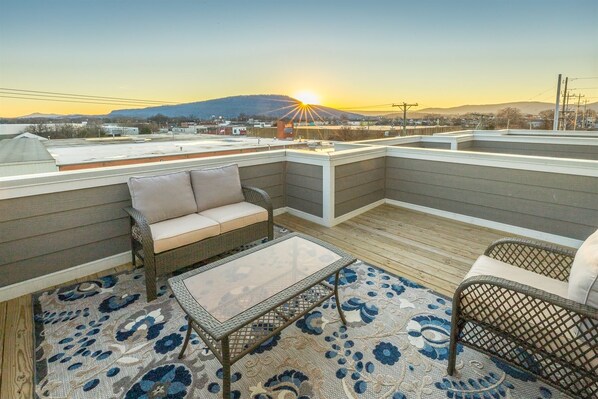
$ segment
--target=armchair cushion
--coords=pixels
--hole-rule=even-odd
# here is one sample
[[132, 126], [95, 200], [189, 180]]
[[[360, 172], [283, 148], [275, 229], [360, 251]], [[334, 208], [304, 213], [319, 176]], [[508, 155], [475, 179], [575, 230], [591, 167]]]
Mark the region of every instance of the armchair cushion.
[[242, 190], [238, 166], [235, 164], [225, 166], [207, 169], [193, 170], [190, 173], [193, 190], [197, 207], [196, 212], [201, 212], [205, 210], [227, 205], [241, 202], [245, 200]]
[[598, 230], [587, 238], [577, 252], [570, 272], [569, 281], [568, 298], [577, 302], [598, 308]]
[[146, 220], [150, 224], [190, 214], [196, 212], [196, 205], [190, 179], [188, 172], [178, 172], [164, 175], [144, 177], [131, 177], [128, 182], [133, 207], [142, 213]]
[[517, 267], [501, 261], [482, 255], [476, 261], [468, 273], [465, 278], [482, 275], [488, 275], [502, 278], [526, 285], [567, 298], [567, 291], [568, 287], [567, 283]]
[[267, 210], [259, 206], [246, 202], [239, 202], [239, 203], [222, 206], [217, 208], [209, 209], [200, 213], [200, 215], [207, 217], [220, 223], [221, 234], [256, 223], [266, 221], [268, 220], [268, 214]]
[[211, 237], [216, 236], [220, 234], [220, 227], [218, 223], [206, 217], [196, 214], [188, 215], [155, 223], [150, 225], [150, 229], [154, 240], [154, 253], [159, 253], [176, 248]]

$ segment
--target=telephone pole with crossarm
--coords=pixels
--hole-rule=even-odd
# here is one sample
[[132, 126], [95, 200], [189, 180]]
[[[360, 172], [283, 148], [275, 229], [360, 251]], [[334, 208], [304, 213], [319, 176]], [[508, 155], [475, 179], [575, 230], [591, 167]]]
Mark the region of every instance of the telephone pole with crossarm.
[[404, 102], [401, 104], [392, 104], [392, 107], [399, 107], [399, 109], [403, 111], [403, 136], [406, 136], [406, 118], [407, 110], [411, 108], [411, 107], [418, 106], [418, 103], [410, 104]]

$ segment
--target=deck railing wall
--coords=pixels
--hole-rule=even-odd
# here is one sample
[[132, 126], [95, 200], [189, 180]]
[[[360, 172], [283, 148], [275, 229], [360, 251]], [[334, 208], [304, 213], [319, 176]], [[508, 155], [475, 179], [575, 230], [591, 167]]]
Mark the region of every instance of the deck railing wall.
[[263, 188], [270, 194], [277, 213], [287, 212], [325, 226], [333, 226], [384, 202], [575, 247], [598, 227], [598, 161], [518, 156], [446, 150], [356, 144], [331, 152], [286, 150], [161, 163], [57, 173], [0, 179], [0, 300], [18, 295], [129, 262], [128, 219], [122, 208], [131, 203], [126, 182], [130, 176], [149, 175], [234, 163], [239, 164], [243, 183]]
[[59, 282], [67, 276], [67, 281], [80, 276], [90, 274], [90, 270], [113, 267], [130, 261], [129, 220], [123, 208], [131, 203], [129, 192], [126, 182], [130, 176], [155, 175], [184, 170], [235, 163], [239, 164], [242, 183], [265, 189], [270, 195], [275, 209], [286, 209], [285, 184], [285, 150], [209, 158], [190, 161], [180, 161], [114, 168], [106, 168], [83, 171], [55, 173], [0, 180], [0, 288], [35, 281], [32, 286], [47, 286], [46, 276], [52, 275], [51, 281]]

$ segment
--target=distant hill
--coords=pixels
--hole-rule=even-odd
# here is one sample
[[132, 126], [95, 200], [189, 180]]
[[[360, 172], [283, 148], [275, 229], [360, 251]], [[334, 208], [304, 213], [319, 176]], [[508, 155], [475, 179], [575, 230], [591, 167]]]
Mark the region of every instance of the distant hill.
[[[301, 103], [297, 100], [285, 95], [243, 95], [183, 104], [152, 107], [140, 109], [125, 109], [112, 111], [107, 117], [121, 117], [148, 118], [160, 114], [170, 117], [185, 117], [189, 116], [203, 119], [207, 119], [213, 116], [227, 118], [235, 118], [242, 114], [250, 116], [256, 115], [280, 118], [285, 116], [292, 117], [295, 111], [289, 112]], [[363, 115], [341, 111], [331, 108], [318, 105], [312, 105], [312, 111], [316, 110], [322, 118], [338, 118], [345, 117], [349, 119], [362, 119]], [[295, 121], [299, 119], [299, 115], [294, 117]]]
[[[413, 108], [407, 112], [410, 117], [419, 117], [432, 114], [437, 115], [461, 115], [471, 113], [495, 113], [504, 108], [511, 107], [520, 109], [522, 113], [536, 115], [541, 111], [554, 109], [554, 103], [536, 102], [511, 102], [507, 103], [474, 105], [466, 105], [444, 108], [425, 108], [421, 109]], [[383, 115], [390, 118], [402, 117], [402, 112], [374, 111], [356, 111], [368, 115]], [[598, 112], [598, 101], [587, 105], [588, 109], [594, 110]], [[573, 109], [573, 105], [569, 104], [570, 109]]]
[[32, 113], [32, 114], [22, 116], [15, 118], [18, 119], [38, 119], [36, 118], [45, 119], [55, 119], [64, 117], [64, 115], [54, 114], [53, 114]]
[[[418, 110], [414, 110], [415, 113], [422, 114], [459, 115], [470, 113], [495, 113], [502, 109], [509, 107], [518, 108], [522, 113], [536, 115], [541, 111], [554, 109], [554, 103], [536, 102], [509, 102], [509, 103], [474, 105], [465, 105], [447, 108], [427, 108]], [[598, 103], [588, 104], [588, 108], [598, 111]], [[571, 110], [574, 106], [570, 104], [569, 106]]]

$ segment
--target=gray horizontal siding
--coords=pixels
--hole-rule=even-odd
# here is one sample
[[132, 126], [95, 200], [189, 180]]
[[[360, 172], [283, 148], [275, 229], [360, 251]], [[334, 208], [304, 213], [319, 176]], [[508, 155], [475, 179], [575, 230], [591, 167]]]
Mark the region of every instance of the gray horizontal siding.
[[90, 262], [126, 251], [129, 247], [128, 226], [128, 218], [122, 208], [131, 204], [127, 184], [117, 185], [70, 191], [0, 201], [0, 259], [0, 287]]
[[323, 171], [321, 166], [304, 164], [295, 162], [286, 162], [285, 189], [285, 195], [286, 203], [288, 207], [320, 217], [323, 217], [323, 188], [322, 184], [323, 178]]
[[385, 198], [385, 157], [377, 158], [343, 165], [335, 167], [335, 218], [372, 203]]
[[286, 207], [284, 192], [284, 163], [281, 162], [250, 166], [240, 168], [240, 174], [242, 182], [245, 185], [258, 187], [266, 191], [271, 198], [273, 207], [275, 209]]
[[387, 198], [512, 225], [583, 240], [598, 227], [598, 178], [552, 173], [420, 160], [395, 158], [389, 157], [387, 161], [386, 180], [386, 194]]
[[[122, 209], [130, 204], [130, 197], [127, 185], [124, 183], [115, 185], [4, 200], [0, 201], [0, 287], [48, 274], [124, 252], [130, 248], [128, 216]], [[243, 184], [255, 186], [266, 190], [271, 196], [274, 208], [285, 207], [284, 184], [284, 162], [239, 168]]]
[[513, 154], [520, 155], [541, 156], [563, 158], [568, 158], [594, 160], [598, 160], [598, 146], [586, 145], [557, 144], [537, 143], [526, 143], [498, 141], [486, 141], [474, 140], [468, 148], [462, 148], [468, 151]]

